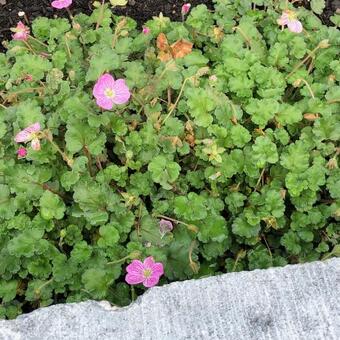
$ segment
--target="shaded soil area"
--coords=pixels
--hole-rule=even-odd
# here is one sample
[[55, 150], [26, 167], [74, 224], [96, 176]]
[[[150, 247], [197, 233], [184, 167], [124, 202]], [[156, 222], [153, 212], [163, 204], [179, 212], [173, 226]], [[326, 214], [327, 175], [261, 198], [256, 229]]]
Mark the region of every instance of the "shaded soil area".
[[[15, 26], [18, 20], [18, 12], [23, 10], [31, 21], [38, 16], [43, 16], [52, 17], [56, 15], [61, 16], [67, 16], [66, 10], [56, 10], [51, 7], [51, 0], [0, 0], [0, 41], [9, 38], [11, 33], [9, 28]], [[161, 12], [166, 16], [178, 21], [181, 17], [181, 7], [185, 2], [189, 2], [194, 6], [200, 4], [205, 4], [211, 9], [213, 5], [213, 0], [129, 0], [128, 5], [124, 7], [117, 8], [114, 10], [116, 14], [130, 16], [136, 20], [140, 26], [146, 21]], [[89, 14], [92, 10], [92, 6], [93, 0], [73, 0], [72, 6], [70, 7], [73, 14], [81, 12]], [[325, 24], [331, 25], [329, 18], [336, 10], [340, 5], [340, 0], [326, 0], [326, 8], [320, 17]], [[309, 8], [310, 7], [309, 0], [302, 0], [297, 1]]]
[[[66, 10], [56, 10], [51, 7], [51, 0], [0, 0], [0, 41], [10, 38], [11, 33], [9, 28], [15, 26], [19, 19], [17, 12], [24, 11], [30, 21], [39, 16], [53, 17], [54, 15], [68, 17]], [[189, 2], [194, 6], [201, 4], [206, 4], [209, 8], [213, 8], [213, 0], [193, 0], [189, 1], [181, 0], [129, 0], [128, 5], [123, 7], [115, 8], [113, 13], [129, 16], [135, 19], [140, 26], [146, 21], [154, 16], [158, 16], [160, 12], [174, 20], [180, 20], [181, 16], [181, 8], [184, 3]], [[93, 0], [74, 0], [70, 8], [72, 14], [83, 13], [90, 14], [94, 8], [92, 6]]]

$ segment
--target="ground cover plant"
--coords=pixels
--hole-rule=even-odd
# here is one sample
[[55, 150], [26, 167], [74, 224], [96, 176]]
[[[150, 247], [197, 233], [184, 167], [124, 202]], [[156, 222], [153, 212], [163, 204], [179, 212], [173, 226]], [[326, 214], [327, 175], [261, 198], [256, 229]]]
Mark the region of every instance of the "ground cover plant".
[[107, 3], [99, 4], [91, 15], [79, 14], [69, 20], [38, 18], [31, 24], [23, 21], [14, 28], [12, 40], [6, 44], [7, 52], [0, 55], [0, 317], [12, 318], [23, 312], [54, 303], [80, 301], [88, 299], [106, 299], [117, 305], [127, 305], [147, 288], [158, 284], [234, 271], [249, 270], [322, 259], [339, 254], [340, 176], [338, 165], [339, 148], [340, 70], [339, 52], [340, 34], [336, 28], [324, 26], [312, 12], [285, 1], [242, 1], [216, 0], [214, 12], [203, 5], [182, 7], [183, 22], [172, 22], [162, 15], [149, 20], [140, 30], [133, 19], [113, 15]]

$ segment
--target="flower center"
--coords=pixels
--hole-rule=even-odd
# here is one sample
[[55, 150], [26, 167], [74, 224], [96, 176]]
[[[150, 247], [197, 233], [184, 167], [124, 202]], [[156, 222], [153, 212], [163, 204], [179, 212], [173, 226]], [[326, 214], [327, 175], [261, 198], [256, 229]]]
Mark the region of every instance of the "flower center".
[[106, 88], [104, 92], [105, 96], [108, 98], [113, 99], [115, 96], [115, 92], [114, 90], [110, 88]]
[[150, 269], [145, 269], [143, 272], [143, 276], [147, 279], [148, 278], [152, 275], [152, 270]]
[[290, 10], [287, 10], [286, 12], [289, 19], [289, 20], [293, 20], [296, 19], [297, 16], [295, 12]]

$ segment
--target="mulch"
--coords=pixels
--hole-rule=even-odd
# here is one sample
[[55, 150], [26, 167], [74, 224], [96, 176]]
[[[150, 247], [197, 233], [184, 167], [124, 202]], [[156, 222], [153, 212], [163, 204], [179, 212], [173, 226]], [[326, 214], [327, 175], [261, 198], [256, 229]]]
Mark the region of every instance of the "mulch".
[[[55, 15], [68, 17], [66, 10], [56, 10], [51, 7], [51, 0], [0, 0], [0, 42], [6, 39], [10, 39], [11, 35], [10, 27], [15, 27], [19, 19], [17, 13], [24, 10], [30, 21], [39, 16], [54, 17]], [[180, 20], [181, 16], [181, 7], [184, 3], [189, 2], [194, 6], [201, 4], [206, 4], [209, 8], [213, 8], [213, 0], [208, 0], [129, 0], [127, 6], [113, 9], [115, 14], [129, 16], [135, 19], [141, 27], [146, 21], [154, 16], [158, 16], [160, 12], [174, 20]], [[74, 0], [70, 8], [72, 13], [75, 14], [82, 12], [88, 14], [93, 10], [92, 6], [93, 0]], [[326, 0], [326, 7], [324, 11], [320, 16], [321, 20], [328, 25], [332, 25], [329, 19], [340, 5], [340, 0]], [[299, 2], [309, 8], [309, 0], [302, 0]]]

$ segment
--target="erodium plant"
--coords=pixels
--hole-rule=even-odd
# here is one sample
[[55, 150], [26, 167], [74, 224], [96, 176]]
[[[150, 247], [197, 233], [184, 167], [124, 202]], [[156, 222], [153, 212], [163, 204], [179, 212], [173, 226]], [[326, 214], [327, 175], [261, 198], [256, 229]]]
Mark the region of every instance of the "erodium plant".
[[13, 39], [5, 44], [7, 52], [0, 55], [0, 316], [11, 318], [22, 312], [59, 302], [106, 299], [117, 305], [128, 305], [133, 297], [153, 285], [227, 272], [283, 265], [322, 259], [339, 254], [340, 181], [339, 156], [340, 65], [339, 54], [340, 34], [336, 27], [325, 27], [312, 12], [284, 1], [256, 1], [256, 6], [245, 0], [217, 0], [214, 12], [201, 5], [186, 12], [184, 22], [173, 22], [161, 15], [150, 20], [141, 28], [130, 18], [114, 16], [106, 4], [98, 6], [90, 16], [82, 14], [66, 19], [37, 18], [31, 25], [19, 23], [14, 30]]

